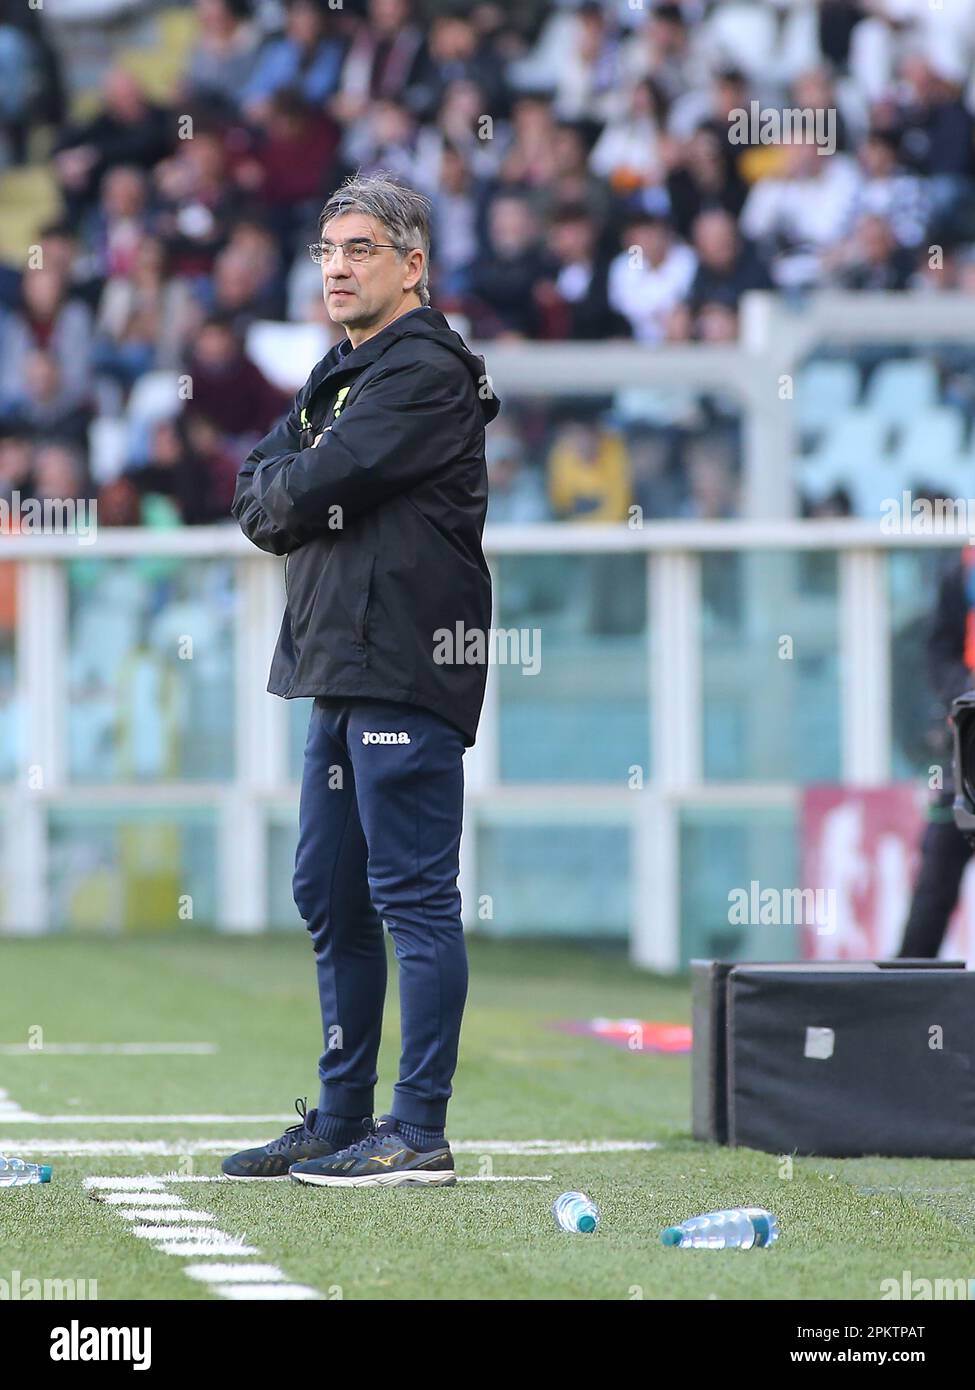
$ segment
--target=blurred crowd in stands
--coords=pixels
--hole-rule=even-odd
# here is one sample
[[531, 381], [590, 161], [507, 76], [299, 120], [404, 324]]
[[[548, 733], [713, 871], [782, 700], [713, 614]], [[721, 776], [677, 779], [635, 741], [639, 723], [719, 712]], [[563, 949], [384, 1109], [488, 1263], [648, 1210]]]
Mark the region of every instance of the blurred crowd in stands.
[[[471, 341], [631, 340], [646, 345], [735, 342], [741, 297], [751, 289], [975, 291], [972, 67], [975, 15], [973, 0], [825, 0], [791, 3], [625, 0], [583, 3], [405, 0], [198, 0], [186, 6], [70, 0], [49, 7], [5, 6], [0, 26], [0, 134], [3, 168], [15, 171], [40, 160], [56, 177], [61, 212], [37, 235], [37, 249], [0, 265], [0, 487], [40, 497], [97, 496], [102, 524], [195, 524], [225, 520], [240, 458], [288, 406], [299, 381], [275, 380], [249, 348], [253, 326], [282, 321], [317, 331], [323, 352], [339, 335], [324, 313], [320, 270], [307, 255], [323, 202], [349, 172], [385, 169], [429, 195], [433, 206], [432, 300]], [[622, 409], [618, 400], [511, 399], [488, 435], [492, 522], [624, 518], [635, 502], [647, 516], [724, 517], [737, 514], [740, 445], [733, 402], [703, 396], [682, 412]], [[164, 101], [148, 95], [122, 63], [105, 67], [95, 114], [76, 115], [71, 49], [79, 33], [163, 9], [193, 12], [196, 26], [181, 74]], [[835, 146], [735, 141], [730, 114], [753, 106], [833, 111]], [[164, 408], [137, 408], [140, 383], [160, 372], [192, 381], [192, 396]], [[108, 426], [125, 423], [121, 453]]]

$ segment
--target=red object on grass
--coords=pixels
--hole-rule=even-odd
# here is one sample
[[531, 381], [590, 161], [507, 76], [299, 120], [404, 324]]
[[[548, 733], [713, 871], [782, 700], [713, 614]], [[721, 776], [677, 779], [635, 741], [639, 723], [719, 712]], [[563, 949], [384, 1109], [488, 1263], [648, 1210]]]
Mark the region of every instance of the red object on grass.
[[691, 1051], [692, 1031], [689, 1025], [629, 1019], [596, 1018], [589, 1020], [567, 1020], [554, 1022], [551, 1026], [561, 1031], [576, 1035], [593, 1037], [629, 1051], [657, 1053], [683, 1054]]

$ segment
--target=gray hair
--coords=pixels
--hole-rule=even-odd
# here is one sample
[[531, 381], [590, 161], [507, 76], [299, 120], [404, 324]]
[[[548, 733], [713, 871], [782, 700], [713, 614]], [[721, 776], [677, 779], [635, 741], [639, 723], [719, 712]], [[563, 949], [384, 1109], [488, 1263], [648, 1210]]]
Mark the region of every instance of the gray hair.
[[350, 213], [361, 213], [378, 221], [388, 234], [390, 242], [400, 247], [400, 258], [415, 248], [424, 252], [424, 266], [420, 281], [413, 288], [423, 306], [430, 303], [428, 282], [431, 236], [431, 203], [428, 198], [401, 183], [385, 171], [381, 170], [367, 176], [352, 175], [330, 196], [319, 218], [319, 235], [331, 219]]

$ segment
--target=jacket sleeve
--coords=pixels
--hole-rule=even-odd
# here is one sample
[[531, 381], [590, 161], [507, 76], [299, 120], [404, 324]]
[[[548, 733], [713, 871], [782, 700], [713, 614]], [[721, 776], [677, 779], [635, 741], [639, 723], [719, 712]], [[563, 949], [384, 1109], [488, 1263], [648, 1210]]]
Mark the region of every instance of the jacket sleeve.
[[295, 448], [300, 443], [298, 398], [291, 410], [250, 453], [239, 470], [231, 510], [244, 534], [258, 547], [272, 554], [283, 555], [297, 548], [311, 537], [298, 530], [275, 526], [251, 490], [255, 471], [265, 459], [278, 457], [286, 450]]
[[271, 524], [283, 532], [293, 532], [300, 527], [340, 529], [345, 521], [377, 506], [442, 469], [464, 451], [477, 401], [472, 379], [458, 362], [458, 371], [440, 370], [429, 362], [410, 362], [381, 371], [367, 384], [322, 437], [317, 447], [266, 458], [256, 469], [251, 491]]

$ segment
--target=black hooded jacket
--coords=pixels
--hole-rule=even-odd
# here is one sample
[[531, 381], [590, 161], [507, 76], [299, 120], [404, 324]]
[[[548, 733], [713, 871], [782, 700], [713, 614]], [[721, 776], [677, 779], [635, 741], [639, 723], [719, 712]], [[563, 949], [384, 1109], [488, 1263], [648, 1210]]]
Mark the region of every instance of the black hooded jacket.
[[[491, 618], [491, 583], [481, 544], [487, 501], [484, 431], [500, 410], [481, 357], [472, 353], [440, 312], [426, 305], [401, 316], [354, 350], [347, 339], [333, 347], [311, 373], [287, 417], [249, 454], [239, 473], [232, 511], [250, 541], [271, 553], [285, 556], [286, 609], [266, 688], [283, 697], [375, 698], [426, 707], [460, 729], [468, 746], [474, 742], [486, 682], [486, 663], [466, 664], [461, 634], [477, 628], [486, 644]], [[443, 661], [445, 652], [462, 659]]]

